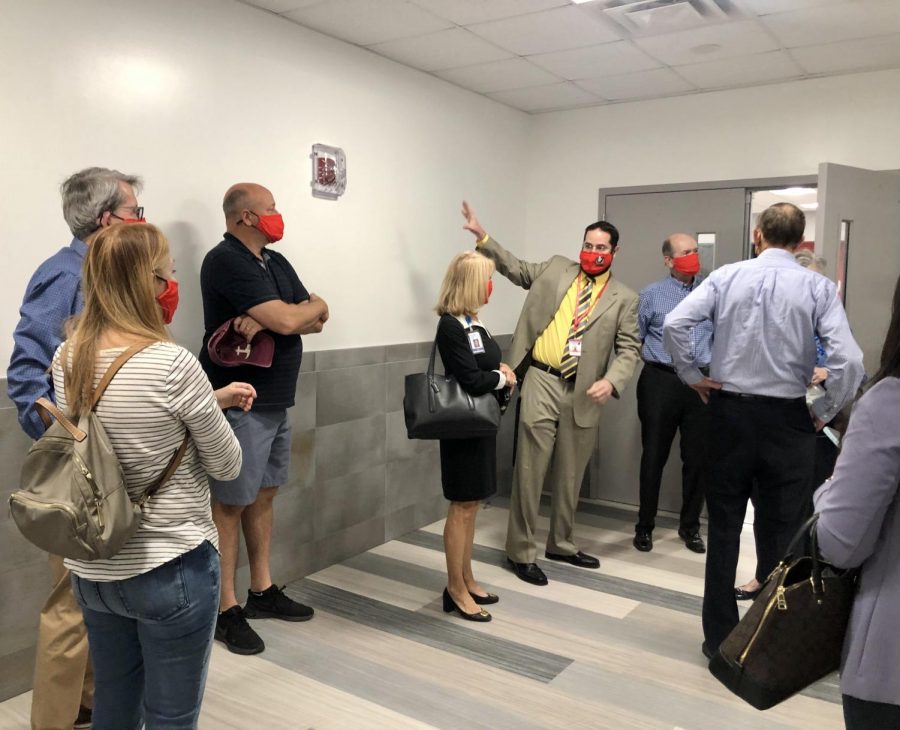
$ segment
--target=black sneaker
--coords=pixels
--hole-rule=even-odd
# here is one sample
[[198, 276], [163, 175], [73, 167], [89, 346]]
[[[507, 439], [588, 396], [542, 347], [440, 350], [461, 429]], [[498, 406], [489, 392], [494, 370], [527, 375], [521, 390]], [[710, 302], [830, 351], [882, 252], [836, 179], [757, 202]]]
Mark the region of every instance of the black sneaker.
[[238, 604], [218, 614], [214, 638], [223, 642], [230, 652], [242, 655], [258, 654], [264, 651], [265, 645], [261, 638], [248, 624], [244, 611]]
[[280, 588], [274, 585], [259, 593], [248, 590], [248, 598], [243, 610], [245, 616], [252, 619], [261, 618], [274, 618], [296, 622], [310, 620], [314, 614], [313, 608], [306, 606], [291, 599], [284, 594], [283, 590], [284, 586]]

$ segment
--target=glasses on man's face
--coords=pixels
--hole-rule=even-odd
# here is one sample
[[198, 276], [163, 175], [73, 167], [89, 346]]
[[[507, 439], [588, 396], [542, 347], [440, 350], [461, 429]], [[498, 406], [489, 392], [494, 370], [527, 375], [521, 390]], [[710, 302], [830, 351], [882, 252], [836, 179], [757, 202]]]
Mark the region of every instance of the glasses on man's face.
[[[116, 210], [126, 211], [131, 213], [131, 219], [142, 220], [144, 217], [144, 206], [133, 206], [131, 207], [121, 207]], [[115, 213], [111, 213], [112, 216], [120, 219], [121, 220], [125, 220], [124, 216], [120, 216]]]
[[612, 252], [612, 248], [609, 244], [604, 244], [594, 245], [588, 242], [584, 242], [583, 246], [583, 250], [587, 252], [594, 252], [603, 254], [607, 254]]

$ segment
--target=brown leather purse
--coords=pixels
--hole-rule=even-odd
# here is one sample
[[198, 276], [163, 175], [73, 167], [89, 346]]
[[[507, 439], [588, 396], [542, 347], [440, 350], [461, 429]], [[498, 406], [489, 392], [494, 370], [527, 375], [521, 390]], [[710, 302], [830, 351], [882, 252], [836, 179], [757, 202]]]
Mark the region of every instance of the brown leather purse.
[[[736, 627], [722, 643], [709, 664], [709, 671], [731, 691], [761, 711], [772, 707], [830, 673], [839, 669], [844, 638], [856, 589], [858, 570], [839, 569], [822, 560], [818, 554], [816, 533], [817, 515], [813, 515], [798, 531], [787, 550], [787, 554], [772, 572], [754, 603]], [[803, 543], [809, 546], [808, 553], [794, 558]]]

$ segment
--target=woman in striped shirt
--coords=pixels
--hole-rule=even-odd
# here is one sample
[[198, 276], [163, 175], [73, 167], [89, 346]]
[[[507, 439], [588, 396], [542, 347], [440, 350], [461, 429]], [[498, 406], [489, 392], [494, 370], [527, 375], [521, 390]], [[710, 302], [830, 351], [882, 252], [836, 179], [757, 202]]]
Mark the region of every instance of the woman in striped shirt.
[[[157, 228], [148, 224], [119, 225], [104, 229], [89, 245], [83, 269], [84, 310], [53, 361], [54, 387], [60, 407], [75, 417], [90, 408], [92, 391], [111, 362], [127, 348], [138, 343], [149, 345], [126, 362], [107, 388], [96, 409], [122, 467], [131, 499], [135, 500], [162, 474], [187, 432], [191, 435], [185, 455], [174, 474], [145, 504], [140, 528], [113, 558], [93, 561], [65, 560], [73, 576], [73, 591], [84, 611], [96, 680], [94, 730], [126, 730], [132, 728], [196, 728], [218, 607], [219, 573], [216, 530], [211, 518], [207, 474], [223, 480], [236, 477], [241, 467], [241, 450], [221, 410], [231, 406], [249, 408], [255, 394], [251, 386], [235, 383], [215, 393], [194, 355], [172, 342], [166, 330], [177, 303], [177, 285], [167, 240]], [[64, 377], [62, 355], [65, 351], [68, 367]]]

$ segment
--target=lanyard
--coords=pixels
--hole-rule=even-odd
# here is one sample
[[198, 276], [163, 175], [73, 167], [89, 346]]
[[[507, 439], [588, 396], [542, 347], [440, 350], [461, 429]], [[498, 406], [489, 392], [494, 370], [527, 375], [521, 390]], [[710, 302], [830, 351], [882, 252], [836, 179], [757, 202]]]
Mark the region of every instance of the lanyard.
[[578, 303], [581, 297], [583, 279], [581, 277], [580, 273], [577, 287], [575, 311], [573, 318], [573, 332], [577, 333], [580, 324], [588, 319], [597, 303], [608, 285], [611, 276], [608, 276], [606, 281], [601, 289], [599, 294], [594, 298], [591, 304], [582, 317], [578, 317]]

